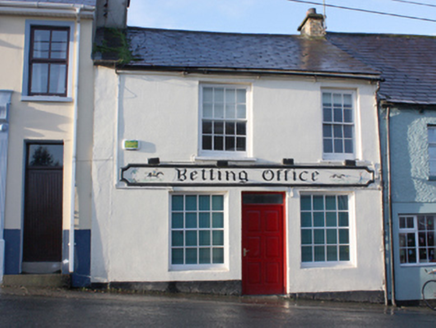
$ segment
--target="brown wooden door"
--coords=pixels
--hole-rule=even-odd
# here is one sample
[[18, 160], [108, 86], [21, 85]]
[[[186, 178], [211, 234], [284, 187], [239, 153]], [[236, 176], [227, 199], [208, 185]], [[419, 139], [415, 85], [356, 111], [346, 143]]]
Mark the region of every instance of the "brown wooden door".
[[23, 241], [23, 262], [61, 262], [62, 258], [62, 198], [63, 172], [61, 156], [63, 145], [32, 144], [28, 146], [28, 155], [26, 173], [24, 222]]
[[284, 267], [284, 213], [283, 204], [243, 204], [242, 223], [242, 294], [251, 295], [284, 294], [285, 290]]

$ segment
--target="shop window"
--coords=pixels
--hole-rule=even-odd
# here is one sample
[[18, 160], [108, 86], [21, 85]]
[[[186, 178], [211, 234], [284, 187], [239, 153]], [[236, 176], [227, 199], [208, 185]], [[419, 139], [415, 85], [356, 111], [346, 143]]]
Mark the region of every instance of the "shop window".
[[350, 159], [354, 158], [355, 148], [355, 138], [354, 117], [353, 92], [325, 91], [322, 94], [323, 126], [323, 149], [324, 159]]
[[320, 195], [301, 195], [301, 257], [303, 263], [341, 262], [350, 261], [350, 219], [348, 195]]
[[434, 215], [412, 215], [408, 216], [399, 216], [399, 243], [400, 263], [405, 265], [410, 264], [436, 263], [435, 226], [436, 220]]
[[71, 51], [73, 40], [73, 23], [67, 22], [35, 21], [26, 21], [26, 33], [25, 56], [23, 84], [23, 100], [40, 101], [72, 101], [68, 98], [71, 94]]
[[428, 145], [429, 165], [429, 171], [430, 177], [435, 178], [436, 178], [436, 126], [428, 126]]
[[170, 262], [173, 267], [180, 266], [218, 266], [224, 264], [224, 195], [190, 194], [174, 194], [171, 198], [171, 258]]
[[201, 108], [201, 126], [200, 155], [212, 155], [245, 156], [247, 152], [247, 87], [222, 85], [218, 86], [204, 85], [201, 88], [200, 106]]

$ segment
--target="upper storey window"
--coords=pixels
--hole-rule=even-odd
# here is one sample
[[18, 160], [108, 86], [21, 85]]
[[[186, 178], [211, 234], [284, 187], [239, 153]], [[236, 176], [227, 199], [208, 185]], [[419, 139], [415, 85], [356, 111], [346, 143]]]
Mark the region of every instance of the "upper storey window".
[[27, 101], [50, 101], [67, 102], [72, 101], [72, 63], [74, 47], [74, 22], [37, 20], [26, 20], [24, 65], [23, 74], [22, 100]]
[[29, 95], [45, 95], [66, 96], [67, 92], [68, 51], [69, 35], [69, 28], [42, 26], [31, 26], [31, 41], [29, 59]]
[[323, 155], [325, 159], [349, 159], [354, 158], [355, 148], [354, 104], [353, 96], [354, 96], [353, 92], [329, 91], [322, 91], [322, 98], [323, 120]]
[[221, 85], [217, 86], [207, 85], [203, 85], [200, 92], [201, 122], [201, 134], [200, 147], [202, 155], [227, 155], [231, 156], [238, 155], [245, 156], [247, 152], [247, 88], [243, 86]]

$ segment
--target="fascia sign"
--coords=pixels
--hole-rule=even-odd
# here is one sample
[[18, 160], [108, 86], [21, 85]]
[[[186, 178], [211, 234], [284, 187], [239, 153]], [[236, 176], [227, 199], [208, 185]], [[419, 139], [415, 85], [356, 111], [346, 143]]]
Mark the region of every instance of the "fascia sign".
[[374, 182], [374, 172], [367, 167], [325, 166], [284, 166], [280, 165], [274, 166], [269, 165], [243, 166], [237, 165], [233, 166], [219, 167], [211, 165], [177, 165], [161, 164], [157, 165], [141, 164], [129, 164], [121, 169], [121, 180], [129, 186], [204, 186], [212, 187], [229, 186], [348, 186], [367, 186]]

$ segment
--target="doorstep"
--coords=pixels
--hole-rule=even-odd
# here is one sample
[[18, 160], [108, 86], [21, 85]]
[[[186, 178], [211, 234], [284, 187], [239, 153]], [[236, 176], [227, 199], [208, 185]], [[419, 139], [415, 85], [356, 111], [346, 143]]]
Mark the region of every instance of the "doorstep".
[[70, 275], [60, 274], [20, 274], [18, 275], [3, 275], [3, 286], [10, 287], [14, 286], [33, 287], [39, 287], [62, 288], [70, 288]]

